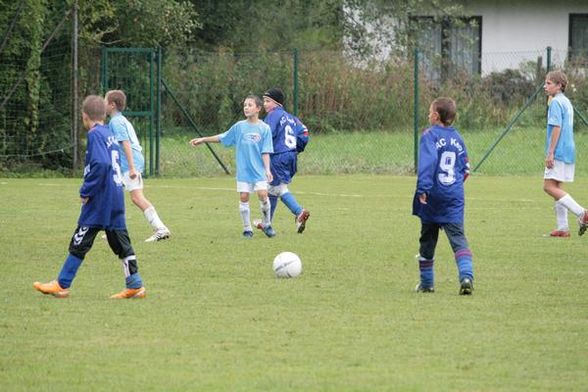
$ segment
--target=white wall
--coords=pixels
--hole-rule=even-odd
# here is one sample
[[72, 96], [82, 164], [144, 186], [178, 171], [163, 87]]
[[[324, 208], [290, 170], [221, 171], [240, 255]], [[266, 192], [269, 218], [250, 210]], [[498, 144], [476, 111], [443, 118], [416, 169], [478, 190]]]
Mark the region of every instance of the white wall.
[[556, 64], [564, 60], [567, 54], [569, 34], [569, 13], [588, 13], [588, 0], [536, 0], [532, 1], [500, 0], [491, 1], [477, 0], [468, 0], [463, 2], [467, 10], [473, 14], [482, 16], [482, 73], [517, 67], [524, 61], [536, 61], [538, 56], [542, 55], [545, 64], [546, 47], [551, 46], [553, 50], [553, 59]]

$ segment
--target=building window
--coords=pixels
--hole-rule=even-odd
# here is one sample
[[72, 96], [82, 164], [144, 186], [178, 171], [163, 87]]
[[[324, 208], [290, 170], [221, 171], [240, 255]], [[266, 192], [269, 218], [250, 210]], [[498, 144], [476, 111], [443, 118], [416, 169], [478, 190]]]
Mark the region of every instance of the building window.
[[439, 80], [445, 80], [451, 76], [461, 73], [472, 74], [481, 74], [481, 46], [482, 16], [476, 16], [468, 18], [411, 17], [412, 30], [415, 34], [415, 42], [422, 53], [425, 73], [432, 79]]
[[569, 33], [569, 37], [570, 59], [588, 59], [588, 14], [570, 14]]

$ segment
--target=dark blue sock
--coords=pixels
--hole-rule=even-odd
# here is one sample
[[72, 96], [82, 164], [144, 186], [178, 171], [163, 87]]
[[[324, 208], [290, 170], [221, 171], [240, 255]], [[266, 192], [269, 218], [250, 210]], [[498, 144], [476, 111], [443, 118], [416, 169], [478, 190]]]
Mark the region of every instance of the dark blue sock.
[[434, 259], [429, 260], [419, 257], [418, 261], [419, 263], [420, 277], [421, 287], [426, 288], [434, 288]]
[[270, 203], [270, 217], [273, 222], [273, 219], [274, 213], [278, 204], [278, 196], [269, 195]]
[[143, 286], [143, 283], [141, 278], [138, 272], [135, 273], [126, 278], [126, 287], [130, 289], [137, 289]]
[[297, 216], [302, 212], [302, 208], [298, 203], [294, 195], [289, 192], [285, 193], [281, 197], [282, 202], [288, 207], [293, 214]]
[[69, 254], [64, 263], [58, 277], [58, 281], [59, 285], [63, 288], [68, 288], [71, 286], [72, 282], [76, 275], [79, 268], [83, 261], [77, 257]]
[[455, 252], [455, 257], [458, 270], [459, 276], [460, 281], [466, 278], [473, 280], [473, 269], [472, 252], [468, 249], [463, 249]]

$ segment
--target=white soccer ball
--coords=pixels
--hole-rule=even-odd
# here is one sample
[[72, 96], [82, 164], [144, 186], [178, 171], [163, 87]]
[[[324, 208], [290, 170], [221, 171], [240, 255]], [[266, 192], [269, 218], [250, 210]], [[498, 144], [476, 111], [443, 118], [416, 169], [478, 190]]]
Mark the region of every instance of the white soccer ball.
[[300, 259], [295, 253], [291, 252], [281, 252], [274, 258], [273, 265], [273, 269], [276, 277], [281, 278], [291, 278], [296, 277], [300, 275], [302, 271], [302, 264]]

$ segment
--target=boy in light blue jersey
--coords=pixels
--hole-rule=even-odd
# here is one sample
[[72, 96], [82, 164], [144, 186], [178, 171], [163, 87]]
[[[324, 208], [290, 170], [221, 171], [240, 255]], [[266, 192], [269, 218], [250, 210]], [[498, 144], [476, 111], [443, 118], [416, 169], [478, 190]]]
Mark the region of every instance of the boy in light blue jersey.
[[236, 170], [237, 190], [240, 194], [240, 202], [239, 209], [243, 224], [243, 236], [250, 239], [253, 235], [250, 216], [249, 197], [250, 193], [256, 192], [260, 201], [260, 206], [263, 219], [264, 232], [268, 238], [276, 235], [271, 225], [271, 208], [268, 193], [268, 184], [273, 179], [270, 167], [270, 159], [269, 154], [273, 152], [272, 136], [269, 126], [259, 119], [262, 102], [258, 96], [250, 95], [244, 101], [244, 112], [246, 119], [236, 123], [226, 132], [213, 136], [192, 139], [189, 144], [196, 146], [205, 143], [221, 143], [227, 147], [235, 146], [236, 152]]
[[154, 231], [152, 235], [144, 241], [148, 242], [154, 242], [166, 239], [170, 237], [170, 231], [162, 221], [151, 202], [144, 196], [142, 175], [145, 166], [145, 162], [141, 146], [133, 126], [121, 112], [126, 108], [126, 96], [122, 90], [112, 90], [107, 93], [105, 97], [107, 105], [107, 113], [110, 117], [109, 127], [118, 140], [121, 151], [121, 166], [125, 188], [130, 194], [132, 202], [141, 210]]
[[417, 184], [413, 204], [413, 214], [421, 218], [421, 231], [418, 261], [420, 274], [420, 281], [416, 287], [416, 291], [425, 293], [434, 292], [434, 256], [440, 229], [444, 230], [454, 253], [460, 282], [459, 295], [471, 295], [473, 291], [473, 257], [464, 232], [464, 183], [469, 174], [469, 165], [466, 147], [462, 137], [455, 128], [451, 127], [456, 115], [456, 103], [450, 98], [437, 98], [430, 105], [428, 117], [431, 127], [425, 130], [420, 140]]
[[545, 153], [544, 191], [555, 200], [555, 207], [557, 228], [549, 234], [553, 237], [569, 237], [568, 210], [575, 214], [578, 218], [579, 229], [578, 234], [582, 237], [588, 226], [588, 211], [577, 203], [563, 188], [563, 182], [573, 182], [575, 169], [575, 148], [573, 130], [573, 107], [570, 101], [564, 94], [568, 81], [566, 75], [560, 71], [551, 71], [546, 76], [544, 89], [550, 100], [547, 118], [547, 127]]

